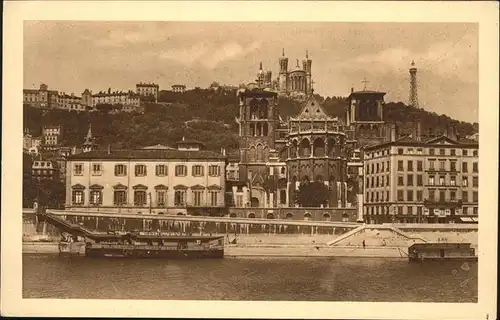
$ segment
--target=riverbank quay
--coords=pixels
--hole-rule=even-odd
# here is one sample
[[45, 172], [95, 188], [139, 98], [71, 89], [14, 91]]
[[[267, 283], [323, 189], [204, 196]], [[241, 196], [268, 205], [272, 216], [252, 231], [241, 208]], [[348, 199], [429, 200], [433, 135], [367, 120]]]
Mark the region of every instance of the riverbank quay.
[[[407, 258], [408, 252], [408, 248], [392, 247], [333, 247], [325, 245], [305, 245], [261, 244], [238, 244], [234, 245], [230, 244], [225, 246], [224, 257], [232, 258], [243, 257], [357, 257], [380, 258]], [[58, 242], [23, 242], [23, 254], [59, 254]], [[85, 255], [84, 245], [79, 255]]]

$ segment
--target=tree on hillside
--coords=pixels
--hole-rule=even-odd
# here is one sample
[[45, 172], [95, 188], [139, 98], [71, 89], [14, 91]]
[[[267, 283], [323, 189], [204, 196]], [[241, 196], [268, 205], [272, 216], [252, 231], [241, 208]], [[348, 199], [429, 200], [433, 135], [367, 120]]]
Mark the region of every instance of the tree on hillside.
[[328, 202], [328, 189], [323, 183], [319, 181], [313, 182], [302, 182], [299, 186], [299, 188], [296, 194], [296, 202], [302, 207], [320, 207], [321, 205], [326, 206]]

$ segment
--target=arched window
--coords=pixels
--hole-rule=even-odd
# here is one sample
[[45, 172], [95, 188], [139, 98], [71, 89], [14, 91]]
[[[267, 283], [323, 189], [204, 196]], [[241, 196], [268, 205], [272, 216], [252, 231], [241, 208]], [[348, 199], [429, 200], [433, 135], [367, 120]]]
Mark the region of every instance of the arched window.
[[263, 126], [262, 132], [262, 136], [268, 136], [269, 132], [268, 131], [268, 123], [264, 123]]
[[310, 155], [310, 143], [308, 139], [303, 139], [300, 144], [299, 147], [299, 156], [302, 157], [309, 157]]
[[264, 100], [261, 100], [259, 107], [259, 119], [267, 119], [268, 117], [268, 104], [267, 100], [263, 99]]
[[252, 99], [250, 103], [250, 119], [257, 119], [258, 115], [258, 101], [256, 99]]
[[297, 148], [298, 150], [297, 144], [297, 140], [293, 140], [291, 145], [290, 148], [290, 158], [292, 158], [292, 159], [297, 157]]
[[330, 221], [331, 219], [331, 215], [328, 213], [324, 213], [323, 215], [323, 219], [326, 221]]
[[316, 157], [321, 157], [325, 156], [325, 144], [323, 140], [324, 139], [318, 138], [314, 141], [313, 149], [315, 158]]
[[309, 220], [311, 218], [311, 214], [308, 212], [307, 211], [304, 215], [304, 220]]
[[254, 219], [256, 217], [254, 213], [252, 212], [248, 214], [248, 218], [250, 218]]
[[251, 146], [248, 152], [248, 162], [256, 162], [256, 148], [253, 146]]
[[234, 213], [231, 213], [230, 216], [231, 218], [235, 218], [238, 216]]
[[260, 144], [258, 144], [256, 148], [256, 157], [257, 162], [263, 162], [264, 160], [263, 146]]
[[286, 214], [286, 219], [292, 219], [293, 218], [293, 214], [289, 212]]
[[274, 219], [274, 215], [272, 213], [268, 213], [266, 217], [268, 219]]

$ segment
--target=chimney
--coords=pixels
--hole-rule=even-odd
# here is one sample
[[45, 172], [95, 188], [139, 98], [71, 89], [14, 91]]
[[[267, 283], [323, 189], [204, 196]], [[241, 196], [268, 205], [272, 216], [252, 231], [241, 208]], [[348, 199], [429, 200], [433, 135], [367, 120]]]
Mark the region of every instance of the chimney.
[[391, 142], [397, 141], [396, 140], [396, 124], [391, 124], [390, 141]]
[[420, 142], [421, 140], [421, 123], [419, 120], [416, 124], [416, 135], [415, 139]]
[[456, 141], [457, 139], [456, 133], [456, 129], [454, 125], [452, 125], [450, 129], [450, 136], [449, 138]]
[[352, 86], [351, 89], [351, 95], [354, 91], [354, 90]]

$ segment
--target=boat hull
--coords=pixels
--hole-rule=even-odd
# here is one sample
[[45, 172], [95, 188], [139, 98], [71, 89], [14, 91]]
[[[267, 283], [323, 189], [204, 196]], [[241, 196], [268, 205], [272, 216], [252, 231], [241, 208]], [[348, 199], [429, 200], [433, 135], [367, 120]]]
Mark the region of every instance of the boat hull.
[[132, 250], [116, 249], [109, 248], [105, 249], [87, 248], [85, 251], [85, 256], [93, 258], [121, 258], [164, 259], [222, 259], [224, 256], [224, 249], [208, 250], [148, 250], [136, 249]]
[[434, 261], [464, 261], [477, 262], [479, 257], [475, 256], [458, 256], [456, 257], [443, 257], [445, 258], [437, 257], [409, 257], [409, 261], [412, 262]]

